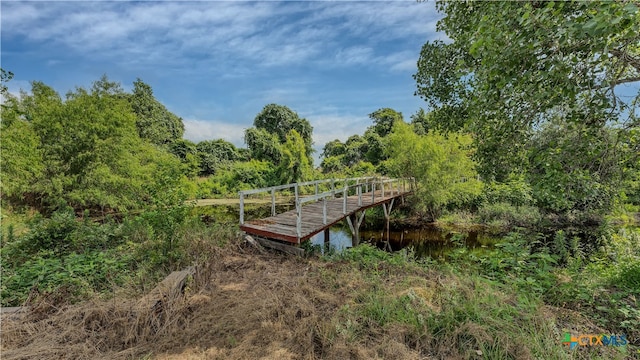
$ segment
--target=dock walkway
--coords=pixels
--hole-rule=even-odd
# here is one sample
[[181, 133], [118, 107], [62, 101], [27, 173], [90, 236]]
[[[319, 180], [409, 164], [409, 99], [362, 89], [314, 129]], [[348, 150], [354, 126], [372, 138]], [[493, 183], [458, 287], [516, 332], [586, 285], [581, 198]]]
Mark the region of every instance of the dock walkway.
[[[240, 191], [240, 228], [246, 233], [272, 239], [298, 244], [325, 230], [344, 219], [346, 219], [355, 237], [357, 237], [359, 227], [364, 216], [357, 217], [358, 213], [364, 214], [365, 209], [383, 204], [387, 218], [394, 200], [412, 192], [414, 184], [413, 179], [395, 179], [367, 177], [365, 178], [337, 179], [318, 180], [259, 189]], [[244, 203], [248, 195], [261, 194], [271, 194], [271, 216], [264, 218], [245, 221], [244, 215]], [[275, 199], [275, 191], [290, 191], [294, 192], [295, 209], [276, 214]], [[301, 195], [302, 191], [311, 189], [311, 195]], [[323, 188], [329, 189], [321, 192]]]

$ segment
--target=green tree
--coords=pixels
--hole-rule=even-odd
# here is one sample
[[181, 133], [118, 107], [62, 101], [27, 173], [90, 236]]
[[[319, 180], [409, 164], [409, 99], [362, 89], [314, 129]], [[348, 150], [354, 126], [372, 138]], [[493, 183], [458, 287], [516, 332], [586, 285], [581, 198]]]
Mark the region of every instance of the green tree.
[[8, 87], [7, 89], [6, 83], [13, 79], [14, 75], [11, 71], [7, 71], [0, 67], [0, 96], [5, 96], [8, 92]]
[[353, 135], [349, 137], [345, 143], [346, 151], [345, 149], [344, 161], [346, 166], [350, 167], [360, 162], [361, 161], [365, 160], [368, 149], [368, 142], [362, 136], [358, 135]]
[[469, 149], [472, 141], [471, 136], [451, 133], [446, 137], [435, 132], [422, 136], [415, 133], [410, 125], [403, 122], [397, 122], [391, 134], [386, 138], [388, 159], [385, 165], [392, 175], [404, 177], [414, 177], [417, 183], [416, 196], [418, 200], [418, 210], [429, 214], [435, 219], [446, 205], [462, 206], [473, 201], [482, 192], [482, 184], [477, 178], [475, 165], [470, 156]]
[[186, 139], [177, 139], [169, 145], [169, 152], [179, 158], [183, 165], [184, 174], [189, 178], [193, 178], [199, 174], [201, 170], [200, 162], [200, 158], [197, 151], [196, 144]]
[[529, 156], [530, 169], [527, 174], [529, 182], [532, 186], [535, 203], [544, 209], [555, 212], [565, 212], [572, 210], [591, 212], [610, 208], [620, 185], [621, 178], [618, 173], [622, 170], [619, 166], [626, 154], [620, 151], [609, 153], [614, 147], [617, 137], [616, 133], [610, 129], [601, 129], [589, 127], [585, 124], [574, 124], [570, 126], [559, 120], [546, 124], [534, 135]]
[[374, 132], [381, 137], [385, 137], [392, 131], [394, 123], [397, 121], [403, 121], [402, 113], [396, 111], [390, 108], [382, 108], [375, 111], [369, 115], [370, 119], [374, 122], [373, 129]]
[[184, 125], [181, 118], [172, 113], [161, 103], [154, 97], [152, 87], [138, 78], [133, 84], [134, 86], [133, 92], [129, 97], [132, 109], [136, 116], [136, 126], [140, 137], [147, 140], [156, 145], [164, 145], [182, 138], [184, 131]]
[[336, 173], [343, 172], [346, 168], [344, 161], [344, 155], [339, 155], [333, 156], [324, 157], [321, 164], [322, 172], [326, 174], [329, 173]]
[[345, 144], [340, 141], [338, 138], [334, 140], [326, 143], [323, 149], [322, 156], [326, 158], [328, 157], [344, 155], [346, 151]]
[[222, 139], [218, 139], [216, 140], [202, 141], [197, 144], [196, 147], [199, 158], [200, 156], [201, 175], [210, 175], [215, 173], [220, 166], [226, 165], [239, 159], [238, 149], [231, 143]]
[[[174, 168], [180, 169], [179, 161], [174, 157], [141, 140], [136, 132], [136, 117], [120, 85], [103, 78], [94, 83], [90, 90], [79, 88], [67, 94], [65, 101], [51, 88], [39, 82], [32, 82], [32, 95], [25, 95], [20, 102], [20, 118], [19, 136], [23, 139], [32, 139], [24, 143], [31, 149], [35, 148], [41, 153], [42, 165], [33, 168], [41, 170], [42, 174], [31, 188], [35, 198], [40, 199], [43, 208], [55, 208], [63, 201], [78, 209], [108, 210], [113, 209], [124, 210], [138, 207], [153, 200], [153, 190], [164, 172], [172, 173]], [[9, 150], [7, 156], [9, 163], [24, 155], [15, 150]], [[34, 133], [39, 146], [33, 146], [33, 137]], [[30, 155], [35, 160], [41, 155]], [[29, 149], [26, 154], [34, 153]], [[20, 178], [20, 174], [15, 174], [16, 178]]]
[[410, 116], [411, 120], [411, 124], [413, 127], [415, 132], [419, 135], [426, 135], [430, 129], [434, 128], [433, 123], [435, 119], [432, 113], [427, 113], [424, 109], [420, 108], [416, 113]]
[[364, 135], [364, 139], [367, 144], [365, 153], [364, 153], [366, 161], [374, 165], [374, 166], [380, 164], [380, 162], [386, 159], [385, 150], [385, 145], [384, 138], [379, 135], [374, 129], [375, 128], [371, 127], [365, 131]]
[[0, 144], [0, 166], [2, 170], [0, 174], [0, 187], [3, 198], [8, 198], [15, 202], [22, 202], [34, 204], [38, 200], [33, 191], [36, 184], [42, 180], [43, 168], [42, 152], [40, 148], [40, 143], [37, 135], [33, 129], [31, 123], [15, 117], [11, 121], [7, 118], [13, 114], [8, 108], [3, 110], [2, 124], [0, 125], [2, 137]]
[[[437, 8], [446, 15], [438, 24], [438, 29], [445, 32], [452, 42], [430, 41], [423, 46], [415, 77], [418, 87], [416, 93], [427, 100], [437, 121], [433, 124], [443, 131], [465, 130], [474, 134], [481, 171], [486, 178], [502, 181], [515, 173], [528, 172], [538, 164], [529, 164], [530, 159], [552, 155], [536, 149], [540, 142], [538, 132], [551, 122], [562, 122], [565, 130], [580, 125], [587, 130], [579, 140], [605, 150], [600, 153], [605, 157], [630, 147], [628, 131], [639, 126], [636, 114], [640, 92], [631, 99], [617, 95], [618, 85], [640, 81], [640, 13], [637, 3], [623, 1], [601, 2], [573, 2], [437, 2]], [[614, 182], [602, 176], [618, 176], [622, 171], [594, 174], [594, 168], [585, 168], [587, 176], [605, 187]], [[568, 187], [581, 185], [571, 183], [579, 178], [564, 178]], [[614, 131], [603, 137], [606, 128]], [[560, 152], [569, 156], [567, 147]], [[621, 158], [622, 165], [629, 161]], [[549, 178], [541, 181], [556, 181]]]
[[308, 120], [299, 117], [298, 114], [286, 106], [274, 104], [268, 104], [262, 110], [254, 119], [254, 127], [257, 129], [262, 129], [271, 134], [276, 135], [281, 144], [285, 143], [291, 130], [296, 130], [303, 140], [305, 145], [305, 151], [310, 163], [313, 161], [312, 156], [313, 151], [312, 146], [312, 133], [313, 129]]
[[281, 183], [292, 183], [301, 181], [310, 180], [313, 174], [313, 170], [311, 164], [308, 159], [306, 151], [306, 147], [303, 137], [294, 129], [289, 132], [286, 138], [286, 142], [282, 145], [282, 158], [278, 166], [278, 177]]
[[277, 164], [281, 160], [282, 156], [281, 144], [280, 144], [279, 139], [276, 134], [269, 133], [267, 130], [253, 127], [246, 130], [244, 138], [249, 150], [252, 159], [264, 161], [270, 161]]

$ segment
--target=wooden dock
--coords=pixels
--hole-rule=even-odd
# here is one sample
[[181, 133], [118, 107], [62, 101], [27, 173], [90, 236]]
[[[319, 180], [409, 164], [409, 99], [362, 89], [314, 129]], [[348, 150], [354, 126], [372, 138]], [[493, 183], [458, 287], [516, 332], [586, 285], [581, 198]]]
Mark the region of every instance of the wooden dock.
[[[247, 233], [269, 239], [274, 239], [298, 245], [346, 218], [355, 238], [358, 236], [358, 230], [363, 218], [364, 210], [379, 205], [383, 205], [387, 217], [394, 200], [411, 192], [413, 188], [413, 179], [363, 178], [333, 179], [291, 184], [268, 188], [240, 191], [240, 229]], [[244, 216], [244, 205], [245, 197], [251, 195], [260, 193], [270, 193], [273, 200], [271, 216], [264, 218], [245, 221]], [[290, 191], [294, 189], [295, 209], [278, 214], [275, 210], [275, 191]], [[312, 189], [311, 195], [301, 195], [301, 189]], [[322, 187], [329, 189], [321, 193]]]

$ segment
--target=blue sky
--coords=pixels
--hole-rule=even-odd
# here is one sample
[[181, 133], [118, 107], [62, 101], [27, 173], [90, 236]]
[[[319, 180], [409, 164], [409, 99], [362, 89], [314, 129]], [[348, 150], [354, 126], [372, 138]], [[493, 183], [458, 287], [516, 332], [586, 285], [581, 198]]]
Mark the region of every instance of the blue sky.
[[223, 138], [243, 147], [243, 130], [251, 126], [255, 115], [268, 103], [287, 105], [313, 124], [315, 148], [320, 150], [326, 142], [337, 138], [343, 140], [353, 134], [361, 134], [370, 123], [368, 114], [382, 107], [390, 107], [402, 112], [406, 119], [426, 104], [414, 95], [415, 83], [412, 78], [421, 47], [427, 41], [445, 38], [434, 30], [440, 16], [435, 10], [433, 2], [420, 3], [409, 0], [392, 2], [329, 1], [281, 2], [211, 1], [189, 2], [24, 2], [1, 1], [1, 64], [4, 69], [14, 72], [15, 76], [8, 89], [16, 94], [20, 88], [28, 90], [32, 80], [42, 81], [63, 94], [77, 86], [87, 87], [104, 73], [130, 91], [132, 82], [138, 77], [152, 86], [156, 97], [172, 111], [184, 119], [186, 129], [185, 137], [194, 141]]

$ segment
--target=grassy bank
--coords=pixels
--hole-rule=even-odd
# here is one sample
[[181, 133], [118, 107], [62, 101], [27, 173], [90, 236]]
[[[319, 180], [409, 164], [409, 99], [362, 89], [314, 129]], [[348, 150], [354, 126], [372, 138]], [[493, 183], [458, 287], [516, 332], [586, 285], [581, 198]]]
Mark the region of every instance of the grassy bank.
[[[637, 287], [638, 229], [611, 234], [610, 247], [590, 261], [572, 253], [567, 266], [557, 267], [558, 260], [542, 251], [534, 251], [522, 234], [510, 234], [494, 251], [479, 255], [460, 248], [445, 262], [414, 259], [410, 252], [389, 254], [365, 245], [326, 257], [298, 258], [271, 252], [262, 253], [244, 244], [231, 226], [208, 227], [195, 220], [176, 229], [181, 260], [171, 264], [176, 268], [190, 264], [198, 265], [198, 272], [182, 300], [169, 304], [160, 315], [136, 308], [137, 300], [146, 289], [132, 281], [86, 297], [74, 304], [56, 302], [61, 288], [32, 303], [32, 311], [20, 320], [2, 319], [2, 359], [33, 358], [80, 358], [243, 359], [247, 358], [310, 359], [374, 358], [397, 359], [425, 358], [506, 359], [614, 359], [639, 358]], [[573, 334], [626, 334], [630, 344], [624, 347], [582, 347], [572, 350], [561, 343], [566, 332]], [[608, 259], [613, 250], [616, 260]]]

